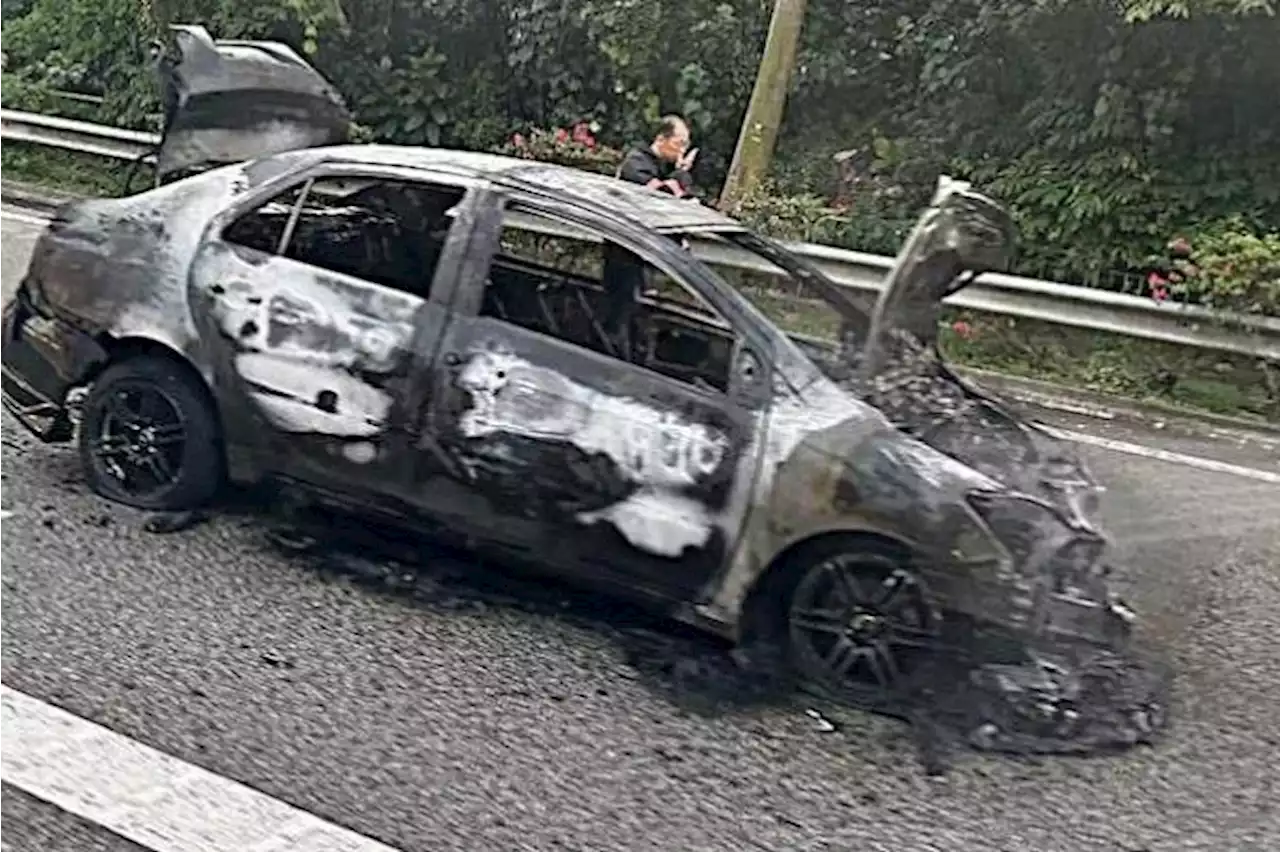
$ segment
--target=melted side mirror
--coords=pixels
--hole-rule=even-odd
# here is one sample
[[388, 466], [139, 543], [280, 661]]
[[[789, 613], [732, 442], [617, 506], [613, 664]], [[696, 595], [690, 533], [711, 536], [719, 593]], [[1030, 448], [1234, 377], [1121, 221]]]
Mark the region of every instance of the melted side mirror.
[[731, 386], [735, 396], [744, 401], [754, 401], [767, 397], [769, 389], [768, 367], [755, 352], [743, 346], [737, 352], [734, 357], [731, 381]]

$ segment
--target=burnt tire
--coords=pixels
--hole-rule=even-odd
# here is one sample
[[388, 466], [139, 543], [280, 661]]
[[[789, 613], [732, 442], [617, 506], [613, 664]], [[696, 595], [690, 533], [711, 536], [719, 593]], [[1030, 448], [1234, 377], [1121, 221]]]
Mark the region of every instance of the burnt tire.
[[767, 607], [765, 630], [784, 651], [788, 664], [803, 684], [826, 695], [861, 704], [879, 706], [902, 699], [909, 678], [933, 663], [939, 645], [937, 617], [907, 553], [879, 540], [840, 536], [818, 541], [795, 554], [779, 570], [762, 604]]
[[180, 511], [198, 509], [208, 504], [221, 489], [224, 479], [224, 465], [216, 411], [203, 381], [183, 365], [169, 358], [141, 355], [111, 364], [94, 382], [83, 402], [78, 433], [79, 457], [89, 486], [99, 495], [121, 504], [152, 511]]

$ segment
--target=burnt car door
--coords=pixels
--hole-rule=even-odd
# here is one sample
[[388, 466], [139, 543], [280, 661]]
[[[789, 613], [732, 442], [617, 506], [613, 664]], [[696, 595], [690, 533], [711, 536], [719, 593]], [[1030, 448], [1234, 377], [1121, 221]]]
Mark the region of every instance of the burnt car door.
[[[462, 523], [496, 544], [530, 552], [537, 560], [663, 597], [689, 596], [721, 567], [734, 546], [756, 472], [757, 431], [768, 403], [769, 363], [760, 342], [741, 335], [690, 283], [698, 266], [666, 238], [646, 231], [625, 232], [585, 211], [546, 200], [510, 199], [475, 227], [468, 262], [474, 265], [460, 281], [435, 369], [423, 436], [431, 461], [452, 485], [450, 500]], [[640, 298], [628, 288], [638, 281], [651, 290]]]
[[321, 166], [308, 174], [282, 178], [216, 216], [207, 227], [187, 282], [193, 313], [209, 356], [231, 446], [252, 447], [258, 469], [355, 496], [396, 495], [405, 483], [406, 400], [415, 378], [435, 356], [429, 346], [444, 325], [446, 306], [431, 298], [435, 281], [457, 277], [446, 258], [452, 242], [465, 239], [465, 228], [453, 226], [459, 206], [466, 207], [467, 180], [447, 175], [428, 180], [417, 170], [403, 174], [391, 168]]

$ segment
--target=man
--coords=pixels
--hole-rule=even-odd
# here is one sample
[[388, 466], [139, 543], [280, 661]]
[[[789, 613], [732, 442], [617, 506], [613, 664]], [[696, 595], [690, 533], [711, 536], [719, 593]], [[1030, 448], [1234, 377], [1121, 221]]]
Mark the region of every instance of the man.
[[[615, 176], [620, 179], [672, 194], [678, 198], [693, 198], [691, 169], [697, 156], [697, 149], [689, 150], [690, 132], [686, 122], [677, 115], [669, 115], [662, 118], [653, 141], [647, 148], [641, 147], [631, 150], [621, 164]], [[624, 358], [630, 355], [630, 326], [634, 315], [637, 296], [645, 290], [646, 268], [644, 261], [628, 249], [611, 241], [606, 241], [603, 251], [603, 275], [604, 299], [602, 324], [616, 353]]]
[[649, 146], [636, 148], [630, 151], [621, 164], [616, 175], [620, 179], [663, 191], [682, 198], [691, 196], [693, 183], [690, 172], [698, 155], [698, 149], [689, 149], [691, 136], [686, 122], [678, 115], [667, 115], [661, 119], [657, 133]]

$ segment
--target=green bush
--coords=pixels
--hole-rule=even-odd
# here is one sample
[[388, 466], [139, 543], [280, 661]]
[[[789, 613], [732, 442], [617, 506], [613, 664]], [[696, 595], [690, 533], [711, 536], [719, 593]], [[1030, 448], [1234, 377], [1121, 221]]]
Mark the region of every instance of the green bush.
[[1154, 272], [1149, 280], [1155, 288], [1169, 289], [1190, 301], [1225, 310], [1280, 316], [1280, 231], [1259, 232], [1251, 227], [1238, 215], [1183, 241], [1186, 259], [1176, 259], [1167, 273], [1162, 270]]

